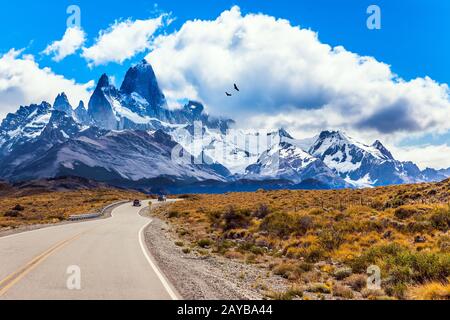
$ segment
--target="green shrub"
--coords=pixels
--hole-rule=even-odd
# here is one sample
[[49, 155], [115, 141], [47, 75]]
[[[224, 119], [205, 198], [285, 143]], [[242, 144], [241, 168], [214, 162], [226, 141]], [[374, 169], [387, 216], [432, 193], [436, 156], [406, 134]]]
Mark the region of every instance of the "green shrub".
[[403, 300], [407, 298], [406, 294], [407, 294], [408, 287], [406, 284], [402, 283], [398, 283], [398, 284], [391, 285], [387, 287], [385, 291], [387, 295]]
[[433, 227], [432, 228], [432, 223], [428, 221], [424, 221], [422, 222], [412, 222], [407, 225], [407, 230], [411, 233], [425, 233], [431, 231]]
[[374, 209], [378, 211], [382, 211], [383, 210], [385, 206], [383, 202], [381, 200], [375, 199], [370, 202], [370, 206], [373, 210]]
[[330, 251], [338, 249], [344, 242], [344, 240], [343, 233], [339, 230], [333, 228], [322, 231], [319, 235], [319, 242], [323, 248]]
[[245, 210], [237, 210], [233, 207], [229, 207], [227, 211], [223, 214], [223, 219], [224, 223], [223, 227], [224, 231], [227, 231], [235, 229], [243, 229], [247, 228], [250, 224], [251, 218], [250, 212]]
[[279, 301], [289, 301], [294, 299], [295, 298], [302, 298], [303, 296], [303, 290], [299, 288], [293, 287], [284, 292], [271, 292], [267, 294], [267, 297], [272, 300]]
[[21, 204], [20, 206], [19, 204], [15, 206], [12, 210], [21, 212], [25, 210], [25, 209]]
[[247, 241], [244, 242], [239, 245], [239, 246], [238, 250], [244, 253], [247, 252], [249, 252], [256, 255], [263, 255], [266, 251], [265, 249], [257, 246], [254, 243]]
[[401, 220], [407, 219], [417, 214], [418, 212], [418, 211], [415, 207], [411, 206], [403, 206], [398, 208], [397, 208], [394, 213], [395, 217]]
[[327, 252], [322, 248], [316, 245], [313, 245], [300, 251], [300, 256], [304, 258], [306, 262], [312, 263], [316, 263], [327, 257]]
[[185, 236], [190, 234], [191, 233], [187, 230], [183, 228], [182, 228], [178, 230], [177, 229], [177, 233], [181, 236]]
[[434, 228], [441, 231], [446, 232], [449, 230], [450, 226], [450, 207], [446, 208], [439, 208], [434, 211], [431, 217], [431, 223]]
[[171, 219], [174, 218], [178, 218], [179, 216], [179, 212], [174, 210], [172, 210], [168, 212], [167, 217]]
[[264, 219], [261, 224], [260, 229], [263, 231], [265, 231], [274, 236], [283, 237], [289, 236], [291, 234], [295, 231], [295, 218], [291, 214], [284, 212], [280, 212], [271, 214]]
[[333, 295], [337, 297], [340, 297], [345, 299], [349, 299], [349, 300], [354, 298], [354, 295], [353, 290], [350, 289], [350, 288], [343, 286], [339, 284], [336, 284], [333, 288]]
[[181, 195], [177, 196], [177, 198], [186, 200], [195, 201], [193, 200], [198, 200], [201, 198], [197, 195], [191, 194], [183, 194], [185, 195]]
[[298, 263], [282, 263], [274, 267], [273, 272], [275, 274], [287, 279], [294, 280], [298, 279], [302, 273], [311, 271], [314, 267], [310, 264], [302, 262]]
[[260, 204], [258, 208], [254, 213], [253, 216], [259, 219], [263, 219], [269, 215], [270, 214], [270, 210], [268, 205], [264, 204]]
[[273, 273], [287, 279], [293, 280], [297, 279], [300, 273], [299, 270], [295, 264], [291, 263], [282, 263], [278, 265], [273, 269]]
[[213, 241], [209, 239], [202, 239], [197, 242], [197, 245], [201, 248], [205, 249], [210, 247], [213, 243]]
[[359, 292], [367, 286], [367, 276], [363, 274], [353, 274], [344, 280], [344, 284], [348, 285], [349, 286], [354, 290]]
[[305, 262], [301, 262], [299, 263], [298, 264], [298, 269], [302, 272], [309, 272], [313, 270], [314, 266], [313, 264]]
[[433, 281], [441, 281], [445, 282], [450, 275], [450, 254], [446, 253], [415, 252], [396, 244], [390, 244], [388, 245], [375, 247], [370, 249], [365, 253], [359, 257], [355, 258], [351, 263], [353, 271], [364, 273], [370, 265], [379, 265], [382, 269], [383, 277], [389, 279], [389, 283], [394, 284], [419, 283], [421, 284]]
[[17, 218], [22, 216], [22, 214], [18, 211], [12, 210], [7, 211], [3, 216], [5, 217], [12, 218]]
[[353, 272], [351, 268], [344, 267], [344, 268], [337, 269], [334, 273], [334, 277], [338, 280], [342, 280], [347, 278], [352, 275]]
[[406, 202], [402, 199], [397, 197], [397, 198], [392, 199], [385, 204], [385, 208], [397, 208], [404, 205], [405, 203]]
[[325, 214], [325, 211], [321, 209], [317, 208], [313, 208], [315, 209], [311, 209], [308, 213], [308, 215], [315, 216], [320, 216]]
[[310, 216], [298, 216], [296, 220], [296, 230], [300, 235], [304, 235], [310, 230], [314, 227], [314, 219]]
[[438, 243], [439, 249], [442, 251], [440, 252], [450, 253], [450, 236], [443, 236], [439, 238]]
[[381, 258], [398, 254], [404, 250], [404, 248], [397, 244], [393, 243], [394, 244], [389, 244], [384, 246], [380, 246], [371, 248], [363, 254], [351, 260], [350, 263], [352, 268], [355, 273], [366, 273], [369, 266], [376, 264], [376, 261]]
[[332, 290], [331, 289], [327, 284], [321, 283], [316, 283], [310, 285], [307, 291], [314, 293], [331, 294]]

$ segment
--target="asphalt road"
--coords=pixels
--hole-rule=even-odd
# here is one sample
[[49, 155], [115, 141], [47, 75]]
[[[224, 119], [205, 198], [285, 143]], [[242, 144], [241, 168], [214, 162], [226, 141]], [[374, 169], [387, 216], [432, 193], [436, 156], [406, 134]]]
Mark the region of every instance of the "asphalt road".
[[0, 300], [98, 300], [166, 300], [179, 298], [177, 293], [157, 267], [144, 244], [143, 231], [152, 220], [139, 215], [140, 208], [135, 208], [129, 203], [120, 206], [113, 211], [111, 218], [99, 220], [56, 226], [0, 238]]

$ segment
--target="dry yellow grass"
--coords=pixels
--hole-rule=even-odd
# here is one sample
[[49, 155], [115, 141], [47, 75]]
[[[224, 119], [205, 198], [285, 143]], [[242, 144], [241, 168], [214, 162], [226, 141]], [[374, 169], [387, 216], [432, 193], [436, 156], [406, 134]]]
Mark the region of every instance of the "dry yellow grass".
[[450, 300], [450, 284], [434, 283], [430, 283], [425, 285], [412, 288], [410, 291], [410, 298], [417, 300]]
[[18, 197], [0, 197], [0, 229], [40, 223], [54, 223], [62, 221], [66, 219], [71, 215], [94, 213], [106, 206], [117, 201], [125, 200], [129, 200], [137, 198], [142, 199], [147, 197], [141, 193], [114, 189], [99, 189], [97, 190], [85, 190], [66, 192], [50, 192]]
[[[355, 274], [365, 274], [368, 266], [376, 264], [382, 268], [383, 276], [392, 280], [383, 288], [390, 297], [404, 299], [408, 289], [432, 281], [446, 281], [450, 273], [450, 240], [448, 233], [450, 222], [450, 180], [441, 183], [398, 186], [360, 190], [298, 191], [260, 191], [253, 193], [231, 193], [220, 195], [202, 195], [186, 196], [185, 201], [159, 208], [156, 213], [170, 221], [185, 244], [189, 244], [190, 249], [197, 250], [199, 242], [212, 244], [207, 248], [212, 253], [261, 265], [290, 280], [296, 285], [302, 285], [318, 277], [322, 282], [332, 280], [334, 267], [351, 267]], [[318, 276], [314, 272], [295, 267], [299, 264], [320, 265]]]

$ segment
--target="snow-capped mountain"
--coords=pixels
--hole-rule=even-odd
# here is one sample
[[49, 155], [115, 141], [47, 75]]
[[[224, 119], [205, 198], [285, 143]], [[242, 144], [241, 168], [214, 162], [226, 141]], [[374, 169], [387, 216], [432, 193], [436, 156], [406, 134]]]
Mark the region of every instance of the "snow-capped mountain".
[[246, 179], [255, 180], [277, 179], [290, 181], [297, 185], [308, 180], [315, 180], [325, 185], [335, 188], [342, 188], [352, 186], [334, 174], [332, 170], [328, 167], [319, 159], [309, 154], [300, 148], [288, 142], [281, 141], [267, 151], [258, 159], [257, 163], [248, 167], [244, 175]]
[[425, 181], [442, 181], [449, 177], [450, 177], [450, 168], [438, 170], [430, 168], [428, 168], [421, 172]]
[[12, 149], [38, 137], [39, 137], [48, 124], [51, 117], [51, 105], [43, 101], [40, 105], [21, 106], [15, 114], [8, 114], [6, 118], [3, 121], [0, 127], [0, 154], [8, 154]]
[[173, 110], [168, 109], [165, 97], [160, 89], [154, 72], [150, 64], [144, 59], [141, 63], [129, 69], [120, 90], [119, 90], [112, 85], [108, 76], [104, 74], [100, 79], [94, 92], [90, 99], [89, 104], [88, 113], [91, 123], [101, 128], [112, 130], [154, 130], [160, 128], [160, 122], [172, 124], [192, 124], [196, 121], [200, 121], [208, 125], [208, 127], [220, 129], [223, 133], [233, 124], [233, 120], [223, 119], [216, 119], [212, 118], [204, 112], [204, 107], [200, 103], [191, 101], [182, 108]]
[[359, 187], [382, 186], [392, 184], [399, 184], [421, 182], [426, 181], [420, 169], [414, 164], [410, 162], [402, 162], [395, 160], [391, 153], [386, 149], [380, 141], [376, 141], [374, 144], [369, 146], [359, 142], [342, 132], [336, 131], [324, 131], [320, 135], [308, 150], [310, 154], [320, 159], [339, 176], [344, 179], [349, 183]]
[[186, 125], [172, 128], [168, 130], [174, 139], [190, 153], [197, 157], [203, 157], [222, 164], [234, 175], [243, 175], [248, 166], [257, 162], [261, 153], [265, 152], [268, 148], [262, 147], [260, 143], [262, 135], [266, 137], [264, 143], [277, 139], [276, 134], [259, 132], [253, 132], [241, 130], [232, 130], [225, 134], [219, 129], [212, 129], [207, 126], [199, 126]]
[[0, 178], [14, 181], [65, 176], [75, 176], [87, 178], [120, 186], [151, 189], [155, 187], [187, 192], [191, 190], [211, 192], [215, 190], [252, 190], [260, 186], [271, 188], [331, 188], [368, 187], [415, 182], [438, 181], [450, 177], [450, 169], [442, 170], [427, 169], [422, 172], [414, 163], [397, 161], [379, 140], [370, 146], [360, 142], [340, 131], [325, 131], [311, 139], [296, 140], [285, 130], [272, 131], [231, 129], [235, 121], [208, 115], [200, 102], [190, 101], [176, 109], [169, 109], [164, 94], [160, 88], [152, 67], [145, 60], [128, 70], [119, 90], [114, 86], [107, 75], [101, 76], [86, 108], [82, 100], [75, 110], [63, 92], [56, 97], [53, 106], [45, 101], [38, 105], [22, 106], [16, 113], [7, 115], [0, 126]]
[[182, 157], [180, 161], [172, 161], [172, 151], [177, 144], [167, 134], [160, 130], [153, 133], [129, 130], [121, 131], [112, 131], [100, 129], [96, 127], [85, 127], [75, 122], [73, 118], [62, 112], [54, 110], [49, 122], [42, 132], [39, 137], [25, 143], [3, 158], [0, 163], [0, 176], [10, 180], [28, 180], [48, 177], [67, 176], [75, 176], [89, 178], [120, 185], [138, 186], [138, 180], [143, 186], [150, 181], [164, 181], [172, 183], [189, 183], [212, 180], [224, 182], [229, 171], [219, 165], [196, 165]]

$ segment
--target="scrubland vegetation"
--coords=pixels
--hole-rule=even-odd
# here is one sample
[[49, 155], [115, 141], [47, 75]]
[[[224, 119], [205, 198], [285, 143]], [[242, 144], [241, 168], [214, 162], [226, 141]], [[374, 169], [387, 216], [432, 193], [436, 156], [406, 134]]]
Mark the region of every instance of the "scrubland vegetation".
[[[288, 279], [292, 288], [285, 292], [266, 291], [266, 297], [274, 299], [450, 299], [450, 179], [441, 183], [398, 186], [363, 190], [317, 191], [283, 191], [184, 196], [185, 201], [158, 208], [153, 212], [170, 221], [180, 238], [177, 244], [184, 252], [196, 251], [204, 255], [220, 255], [264, 268], [270, 273]], [[367, 271], [370, 266], [376, 266], [381, 269], [382, 283], [380, 290], [369, 289], [367, 285]]]
[[26, 225], [56, 223], [66, 220], [69, 216], [81, 214], [96, 213], [104, 207], [117, 201], [137, 198], [142, 199], [147, 196], [139, 193], [114, 189], [97, 189], [95, 190], [83, 190], [60, 192], [49, 192], [27, 195], [11, 195], [0, 197], [0, 230], [15, 228]]

